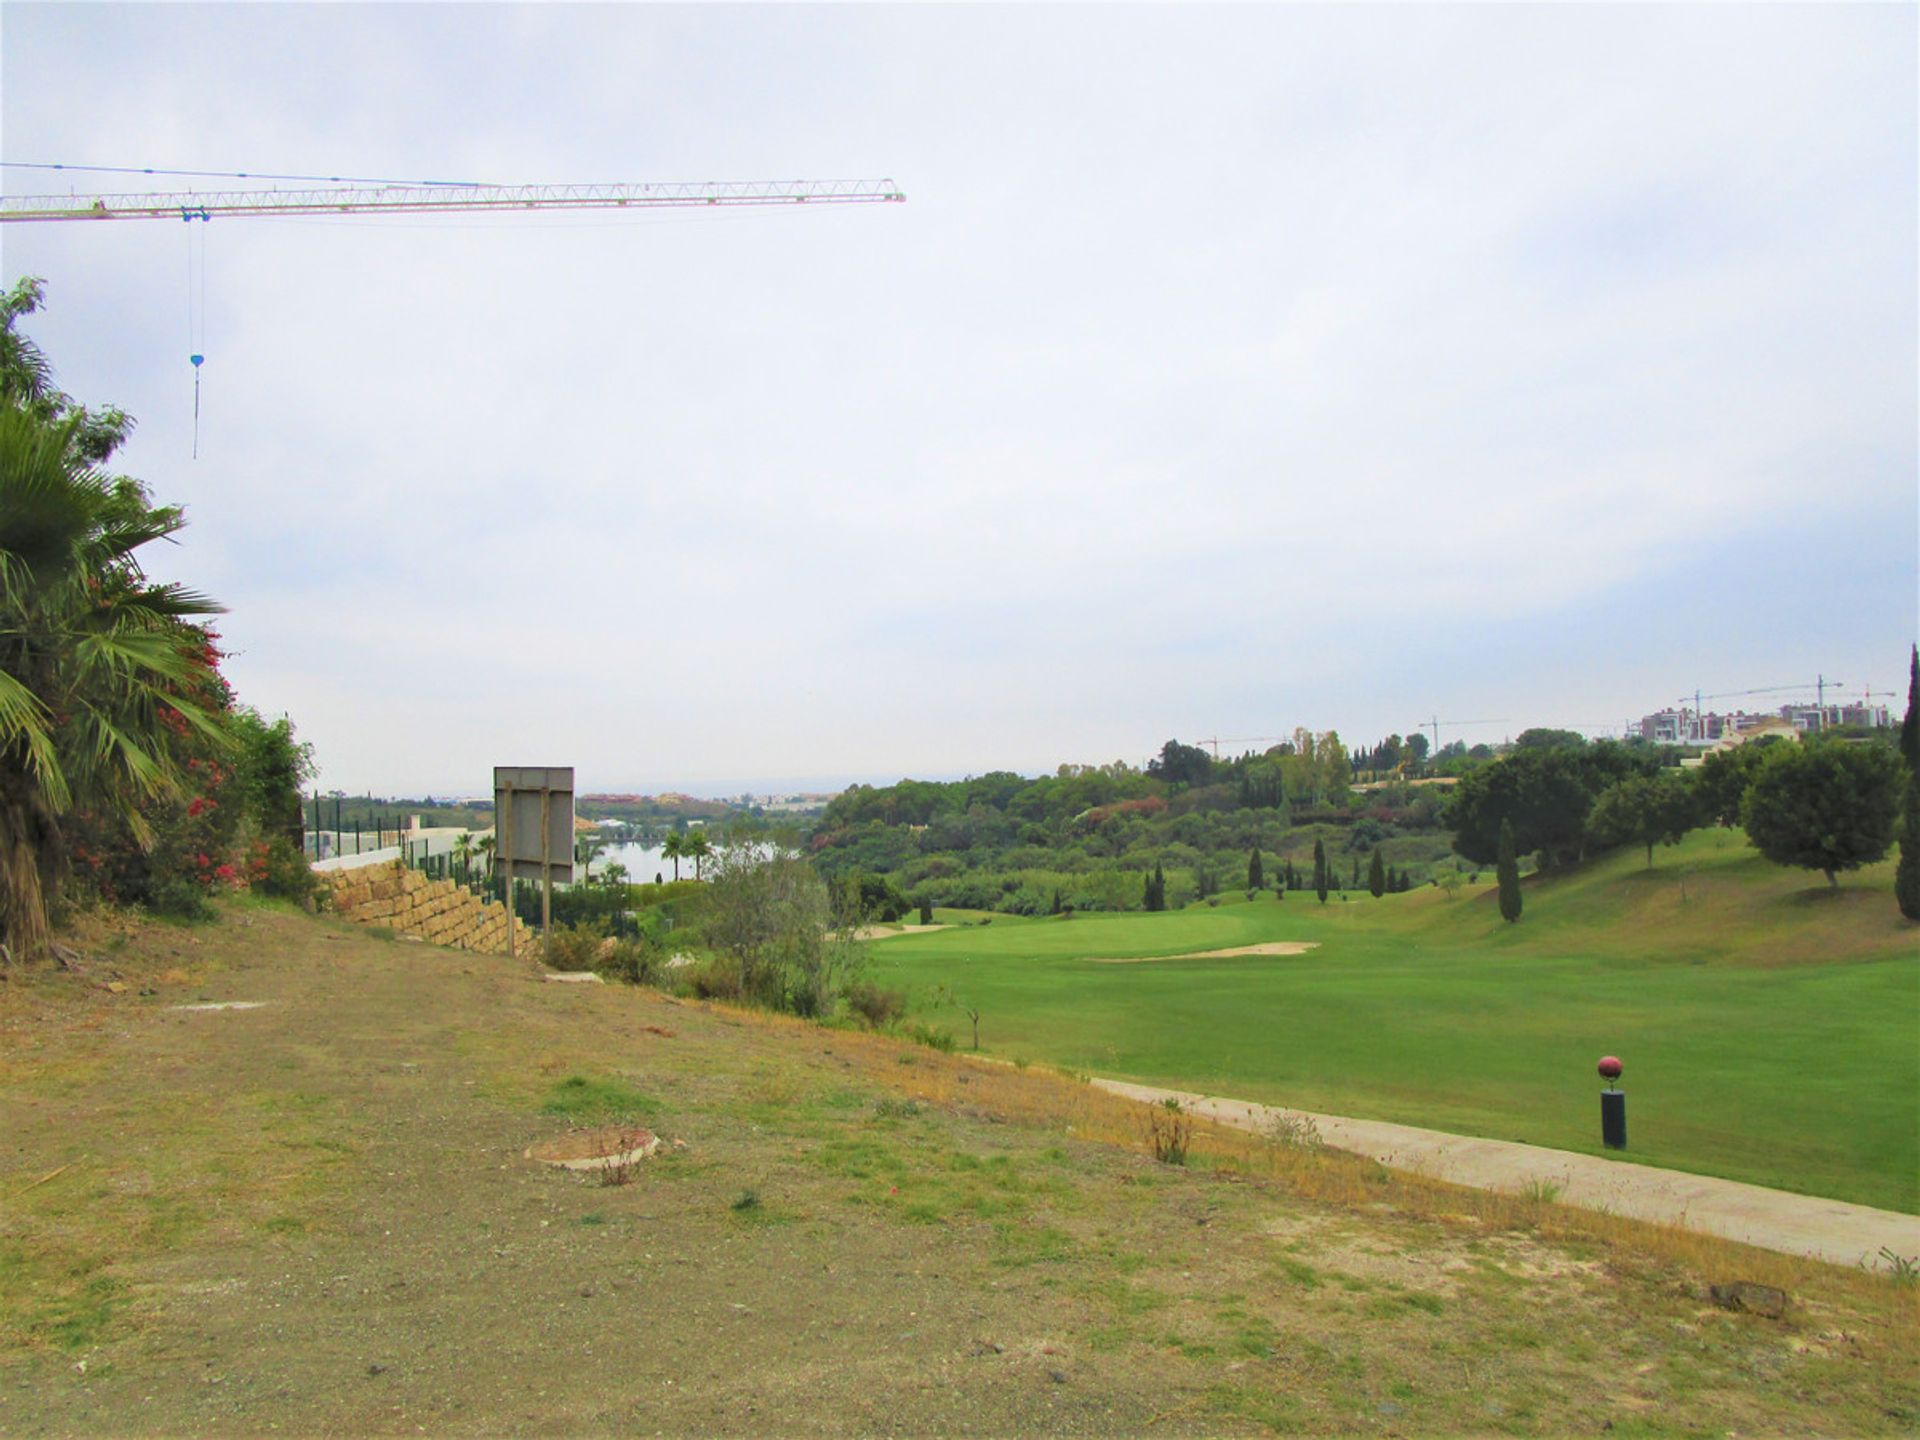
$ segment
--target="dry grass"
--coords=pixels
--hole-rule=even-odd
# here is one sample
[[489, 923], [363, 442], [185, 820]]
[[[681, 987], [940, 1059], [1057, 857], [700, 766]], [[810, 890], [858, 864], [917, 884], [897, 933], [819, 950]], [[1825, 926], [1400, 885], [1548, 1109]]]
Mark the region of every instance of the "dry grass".
[[[1066, 1076], [624, 987], [553, 987], [502, 961], [377, 942], [292, 916], [236, 916], [216, 931], [141, 930], [108, 962], [127, 992], [50, 974], [0, 992], [0, 1395], [0, 1430], [23, 1433], [449, 1432], [890, 1433], [1563, 1433], [1570, 1430], [1900, 1433], [1919, 1415], [1913, 1287], [1522, 1198], [1463, 1189], [1193, 1119], [1186, 1167], [1154, 1164], [1144, 1107]], [[616, 1188], [525, 1161], [525, 1148], [574, 1124], [632, 1115], [671, 1142]], [[1706, 1283], [1738, 1278], [1788, 1289], [1795, 1301], [1784, 1322], [1727, 1313], [1702, 1298]], [[259, 1011], [181, 1016], [166, 1006], [203, 997], [268, 999]]]
[[[1391, 1170], [1370, 1159], [1337, 1149], [1290, 1144], [1191, 1114], [1186, 1164], [1271, 1182], [1289, 1194], [1324, 1206], [1372, 1211], [1479, 1232], [1526, 1229], [1547, 1238], [1596, 1244], [1648, 1264], [1674, 1266], [1701, 1281], [1733, 1274], [1790, 1291], [1880, 1307], [1892, 1296], [1889, 1331], [1920, 1365], [1920, 1286], [1892, 1286], [1880, 1275], [1739, 1244], [1705, 1233], [1556, 1203], [1543, 1197], [1465, 1187], [1418, 1174]], [[918, 1100], [998, 1123], [1010, 1123], [1154, 1156], [1153, 1130], [1147, 1118], [1157, 1107], [1114, 1094], [1075, 1077], [1033, 1065], [1019, 1070], [991, 1060], [906, 1046], [889, 1036], [833, 1031], [832, 1052], [855, 1060], [868, 1080]], [[819, 1033], [781, 1016], [741, 1011], [739, 1018], [761, 1029]]]

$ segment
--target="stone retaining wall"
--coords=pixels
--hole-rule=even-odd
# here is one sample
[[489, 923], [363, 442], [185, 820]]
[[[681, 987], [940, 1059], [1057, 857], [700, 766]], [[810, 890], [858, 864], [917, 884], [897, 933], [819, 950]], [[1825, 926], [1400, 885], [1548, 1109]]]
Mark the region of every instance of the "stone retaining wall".
[[[397, 932], [448, 947], [490, 954], [507, 954], [507, 912], [499, 902], [483, 901], [452, 880], [432, 880], [396, 861], [321, 874], [330, 911], [354, 923], [387, 926]], [[515, 946], [529, 956], [539, 932], [515, 918]]]

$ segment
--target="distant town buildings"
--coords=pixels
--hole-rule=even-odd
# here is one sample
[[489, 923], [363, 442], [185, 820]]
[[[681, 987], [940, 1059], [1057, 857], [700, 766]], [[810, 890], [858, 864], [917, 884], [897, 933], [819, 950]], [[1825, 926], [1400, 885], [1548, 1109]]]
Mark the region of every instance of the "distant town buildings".
[[1786, 722], [1798, 733], [1812, 733], [1840, 726], [1886, 727], [1891, 723], [1888, 707], [1862, 701], [1822, 705], [1810, 704], [1786, 704], [1774, 712], [1695, 712], [1691, 707], [1671, 708], [1641, 717], [1636, 732], [1645, 740], [1666, 744], [1706, 744]]

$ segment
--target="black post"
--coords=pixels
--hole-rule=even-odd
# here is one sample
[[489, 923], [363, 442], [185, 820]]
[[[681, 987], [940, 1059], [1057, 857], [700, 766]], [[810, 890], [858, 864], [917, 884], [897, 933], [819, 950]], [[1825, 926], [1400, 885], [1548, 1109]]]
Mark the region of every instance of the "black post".
[[1603, 1143], [1606, 1148], [1623, 1150], [1627, 1147], [1626, 1124], [1626, 1096], [1623, 1090], [1609, 1089], [1601, 1093], [1601, 1107]]

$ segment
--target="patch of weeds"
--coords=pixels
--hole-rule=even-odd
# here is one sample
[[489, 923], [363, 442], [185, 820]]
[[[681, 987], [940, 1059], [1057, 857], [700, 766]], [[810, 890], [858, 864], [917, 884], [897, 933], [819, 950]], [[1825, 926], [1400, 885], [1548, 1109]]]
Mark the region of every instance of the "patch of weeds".
[[820, 1096], [817, 1103], [825, 1110], [834, 1111], [841, 1111], [857, 1109], [864, 1103], [864, 1096], [855, 1090], [844, 1088], [836, 1088], [827, 1091]]
[[379, 941], [392, 942], [396, 937], [396, 932], [392, 927], [379, 925], [365, 927], [364, 933], [370, 938]]
[[1216, 1349], [1209, 1343], [1187, 1338], [1176, 1332], [1170, 1332], [1162, 1338], [1161, 1343], [1164, 1348], [1173, 1349], [1185, 1357], [1197, 1359], [1213, 1356]]
[[1277, 1112], [1271, 1119], [1266, 1132], [1271, 1142], [1286, 1148], [1310, 1151], [1320, 1151], [1326, 1147], [1315, 1120], [1305, 1113]]
[[921, 1114], [921, 1107], [916, 1100], [887, 1097], [875, 1102], [873, 1109], [875, 1118], [911, 1118]]
[[305, 1222], [296, 1217], [283, 1215], [270, 1218], [264, 1223], [263, 1228], [266, 1233], [278, 1235], [300, 1235], [305, 1233], [307, 1228]]
[[1550, 1205], [1556, 1203], [1564, 1189], [1564, 1184], [1544, 1177], [1539, 1177], [1525, 1182], [1520, 1188], [1518, 1193], [1523, 1200], [1534, 1205]]
[[98, 1273], [86, 1262], [61, 1268], [47, 1256], [31, 1257], [18, 1246], [0, 1247], [0, 1318], [0, 1336], [14, 1331], [30, 1341], [50, 1345], [68, 1354], [98, 1345], [127, 1301], [126, 1286], [113, 1276]]
[[1106, 1299], [1118, 1317], [1127, 1318], [1142, 1316], [1166, 1307], [1171, 1301], [1167, 1295], [1148, 1286], [1129, 1284], [1119, 1279], [1097, 1283], [1092, 1290]]
[[1438, 1296], [1420, 1292], [1402, 1292], [1380, 1295], [1368, 1302], [1364, 1312], [1373, 1318], [1390, 1319], [1415, 1311], [1431, 1314], [1440, 1314], [1445, 1307]]
[[607, 1157], [597, 1171], [598, 1183], [604, 1187], [618, 1187], [630, 1183], [645, 1157], [641, 1152], [645, 1142], [643, 1130], [622, 1130], [617, 1139], [618, 1151]]
[[1920, 1257], [1910, 1257], [1898, 1254], [1889, 1247], [1882, 1246], [1878, 1253], [1879, 1258], [1885, 1265], [1889, 1279], [1898, 1286], [1912, 1287], [1920, 1283]]
[[1148, 1140], [1155, 1158], [1163, 1164], [1186, 1165], [1191, 1136], [1192, 1122], [1176, 1099], [1170, 1097], [1148, 1111]]
[[1305, 1289], [1317, 1289], [1321, 1282], [1319, 1274], [1313, 1267], [1302, 1262], [1288, 1257], [1282, 1257], [1278, 1262], [1277, 1269], [1293, 1284]]
[[1546, 1342], [1546, 1335], [1537, 1326], [1516, 1324], [1496, 1327], [1490, 1338], [1503, 1350], [1533, 1350], [1541, 1348]]
[[1505, 1290], [1519, 1289], [1528, 1283], [1523, 1277], [1508, 1270], [1498, 1262], [1486, 1256], [1475, 1256], [1473, 1278], [1487, 1283], [1490, 1287]]
[[956, 1045], [955, 1035], [949, 1030], [917, 1021], [907, 1027], [905, 1036], [916, 1044], [944, 1053], [952, 1053]]
[[995, 1225], [994, 1235], [995, 1263], [1005, 1268], [1021, 1268], [1041, 1264], [1060, 1263], [1074, 1258], [1075, 1246], [1071, 1236], [1063, 1230], [1049, 1226], [1028, 1226], [1009, 1223]]
[[741, 1191], [730, 1204], [728, 1219], [734, 1223], [758, 1227], [774, 1226], [787, 1223], [792, 1217], [762, 1199], [758, 1191], [751, 1187]]
[[574, 1223], [581, 1226], [602, 1226], [607, 1223], [605, 1215], [599, 1212], [589, 1212], [576, 1218]]
[[1278, 1354], [1279, 1331], [1262, 1316], [1241, 1316], [1231, 1335], [1229, 1344], [1234, 1352], [1254, 1358], [1271, 1358]]
[[830, 1172], [855, 1179], [870, 1179], [883, 1173], [890, 1179], [897, 1179], [904, 1171], [904, 1164], [894, 1152], [879, 1140], [849, 1139], [828, 1142], [809, 1152], [808, 1157], [813, 1163]]
[[206, 1215], [190, 1202], [180, 1198], [161, 1195], [138, 1196], [146, 1211], [141, 1233], [143, 1241], [161, 1248], [174, 1246], [205, 1222]]
[[643, 1118], [659, 1108], [656, 1100], [619, 1081], [598, 1079], [576, 1074], [569, 1076], [552, 1087], [540, 1110], [543, 1114], [563, 1117], [576, 1122], [608, 1121], [620, 1118]]

